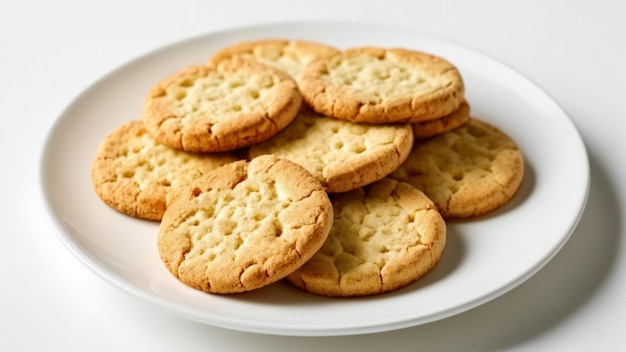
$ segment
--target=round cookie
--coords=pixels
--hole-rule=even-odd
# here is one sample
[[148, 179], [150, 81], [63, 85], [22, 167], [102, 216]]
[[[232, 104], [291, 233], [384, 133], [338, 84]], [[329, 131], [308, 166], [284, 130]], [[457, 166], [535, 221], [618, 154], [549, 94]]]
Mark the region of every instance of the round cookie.
[[178, 193], [164, 214], [158, 236], [158, 247], [161, 258], [170, 272], [186, 285], [206, 292], [223, 294], [243, 292], [259, 288], [281, 279], [306, 262], [322, 245], [329, 233], [333, 218], [332, 206], [327, 194], [316, 180], [300, 166], [287, 160], [269, 155], [259, 157], [249, 162], [241, 161], [226, 165], [198, 179], [184, 191]]
[[261, 63], [277, 68], [286, 72], [297, 81], [304, 69], [313, 61], [320, 59], [325, 59], [340, 52], [338, 49], [324, 44], [301, 40], [269, 39], [263, 39], [238, 43], [222, 49], [211, 57], [210, 62], [216, 62], [236, 56], [241, 56], [247, 59], [253, 59]]
[[392, 172], [407, 158], [413, 143], [413, 135], [409, 124], [387, 124], [383, 125], [361, 124], [326, 117], [307, 109], [302, 109], [295, 119], [286, 129], [267, 141], [250, 147], [249, 156], [253, 158], [265, 154], [274, 154], [300, 164], [306, 169], [331, 193], [348, 191], [366, 185], [382, 178]]
[[384, 123], [395, 122], [412, 123], [430, 120], [452, 113], [463, 102], [464, 84], [459, 72], [453, 65], [441, 58], [421, 52], [403, 49], [389, 49], [366, 47], [349, 49], [328, 59], [314, 62], [305, 69], [299, 82], [301, 91], [306, 102], [319, 112], [325, 115], [357, 122], [376, 123]]
[[329, 236], [320, 250], [305, 264], [287, 277], [288, 282], [301, 289], [316, 294], [328, 296], [361, 296], [377, 294], [391, 291], [407, 285], [426, 275], [439, 261], [442, 256], [446, 241], [446, 225], [433, 203], [421, 192], [408, 184], [385, 178], [365, 187], [345, 193], [331, 195], [334, 212], [334, 221]]
[[106, 204], [123, 213], [138, 218], [160, 221], [165, 210], [168, 196], [175, 189], [223, 165], [240, 159], [229, 153], [197, 154], [172, 149], [159, 143], [148, 133], [140, 119], [126, 123], [112, 132], [104, 139], [96, 153], [91, 170], [92, 182], [97, 194]]
[[508, 136], [494, 126], [472, 117], [468, 122], [460, 127], [426, 140], [416, 141], [407, 160], [395, 171], [389, 177], [411, 184], [422, 191], [432, 199], [445, 219], [473, 217], [487, 213], [507, 203], [515, 194], [521, 185], [524, 173], [524, 163], [522, 154], [515, 142]]
[[266, 140], [282, 129], [292, 121], [300, 107], [302, 99], [295, 81], [284, 72], [256, 62], [236, 57], [231, 59], [205, 65], [198, 65], [183, 69], [156, 85], [149, 93], [144, 107], [143, 120], [149, 132], [160, 142], [172, 148], [195, 152], [215, 152], [232, 150]]
[[444, 133], [460, 126], [470, 120], [470, 105], [464, 100], [457, 109], [451, 113], [442, 117], [424, 122], [411, 124], [411, 125], [415, 139], [423, 139], [432, 137]]

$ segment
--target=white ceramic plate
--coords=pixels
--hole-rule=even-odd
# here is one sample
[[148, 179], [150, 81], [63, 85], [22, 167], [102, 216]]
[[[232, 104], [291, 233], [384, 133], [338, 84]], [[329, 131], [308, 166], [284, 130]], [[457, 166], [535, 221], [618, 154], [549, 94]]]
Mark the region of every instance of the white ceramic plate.
[[[50, 133], [43, 152], [41, 176], [43, 192], [53, 224], [60, 238], [76, 257], [102, 278], [124, 291], [190, 319], [231, 329], [281, 335], [344, 335], [384, 331], [422, 324], [454, 315], [482, 304], [512, 289], [535, 273], [554, 256], [567, 240], [575, 227], [586, 202], [589, 178], [588, 160], [581, 138], [567, 115], [547, 94], [523, 76], [501, 63], [459, 45], [429, 37], [408, 29], [375, 25], [331, 22], [262, 25], [223, 31], [170, 45], [126, 64], [95, 83], [75, 100], [59, 118]], [[499, 127], [517, 141], [525, 156], [527, 172], [521, 190], [510, 204], [490, 215], [473, 220], [449, 223], [447, 247], [442, 260], [431, 273], [416, 283], [392, 293], [368, 298], [332, 299], [303, 293], [282, 282], [253, 292], [230, 296], [211, 295], [186, 287], [171, 276], [159, 259], [156, 246], [157, 224], [124, 216], [111, 209], [98, 199], [91, 185], [90, 166], [98, 145], [107, 134], [126, 121], [139, 118], [146, 92], [160, 79], [187, 65], [203, 62], [220, 47], [240, 41], [267, 37], [296, 38], [325, 42], [342, 48], [365, 45], [410, 48], [430, 52], [448, 59], [460, 69], [466, 84], [466, 94], [474, 115]]]

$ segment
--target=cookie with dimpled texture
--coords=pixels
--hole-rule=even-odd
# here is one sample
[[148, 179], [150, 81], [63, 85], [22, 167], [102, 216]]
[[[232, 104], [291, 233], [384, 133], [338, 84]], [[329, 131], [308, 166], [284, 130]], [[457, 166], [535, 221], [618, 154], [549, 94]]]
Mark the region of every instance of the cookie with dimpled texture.
[[234, 57], [219, 62], [185, 68], [158, 83], [149, 93], [145, 104], [142, 118], [148, 131], [161, 143], [176, 149], [195, 152], [216, 152], [233, 150], [266, 140], [281, 130], [291, 122], [298, 112], [302, 99], [295, 81], [287, 74], [274, 68], [250, 60]]
[[423, 139], [433, 137], [458, 127], [462, 125], [470, 120], [470, 105], [464, 100], [456, 110], [449, 114], [439, 118], [419, 123], [413, 123], [411, 125], [415, 139]]
[[384, 177], [396, 169], [407, 157], [413, 143], [413, 134], [409, 124], [359, 124], [323, 116], [309, 109], [302, 109], [294, 121], [284, 130], [272, 138], [262, 143], [251, 146], [249, 152], [251, 158], [266, 154], [274, 154], [298, 163], [306, 169], [331, 193], [344, 192], [369, 184]]
[[176, 150], [160, 144], [148, 133], [141, 120], [133, 120], [126, 123], [114, 130], [104, 139], [96, 153], [91, 170], [92, 183], [98, 196], [108, 205], [124, 214], [139, 218], [158, 221], [161, 219], [166, 207], [168, 196], [179, 187], [223, 165], [240, 159], [230, 153], [198, 154]]
[[289, 282], [302, 290], [319, 295], [343, 297], [372, 295], [392, 291], [411, 284], [431, 271], [442, 257], [446, 241], [446, 225], [434, 204], [421, 192], [408, 184], [385, 178], [372, 184], [349, 192], [331, 195], [334, 212], [334, 221], [329, 236], [320, 250], [305, 264], [286, 278]]
[[460, 127], [426, 140], [416, 141], [407, 160], [395, 171], [389, 177], [409, 183], [422, 191], [434, 201], [445, 219], [474, 217], [485, 214], [498, 208], [512, 199], [520, 187], [524, 176], [524, 162], [522, 153], [513, 139], [493, 125], [472, 117], [468, 122]]
[[158, 249], [162, 260], [169, 271], [183, 283], [196, 289], [211, 293], [224, 294], [244, 292], [260, 288], [281, 279], [298, 268], [314, 255], [327, 238], [333, 219], [332, 206], [327, 194], [319, 183], [302, 167], [292, 162], [268, 154], [249, 161], [240, 161], [226, 165], [198, 179], [184, 191], [179, 192], [165, 212], [158, 234]]
[[209, 61], [216, 62], [236, 56], [240, 56], [248, 59], [252, 59], [264, 64], [280, 69], [287, 73], [298, 82], [301, 74], [308, 65], [312, 62], [321, 59], [325, 59], [340, 52], [338, 49], [328, 45], [310, 41], [300, 40], [274, 39], [262, 39], [251, 41], [241, 42], [224, 48], [212, 56]]
[[435, 119], [453, 112], [464, 99], [464, 83], [457, 68], [442, 58], [418, 51], [403, 49], [389, 49], [370, 47], [348, 49], [327, 59], [314, 62], [305, 69], [299, 82], [301, 91], [306, 102], [321, 114], [355, 122], [376, 123], [388, 123], [392, 122], [413, 123]]

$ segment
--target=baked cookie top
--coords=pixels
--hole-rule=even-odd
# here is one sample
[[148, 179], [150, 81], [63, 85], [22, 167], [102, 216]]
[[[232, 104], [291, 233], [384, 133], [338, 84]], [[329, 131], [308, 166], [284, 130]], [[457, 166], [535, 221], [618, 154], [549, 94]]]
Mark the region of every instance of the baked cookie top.
[[420, 139], [429, 138], [451, 130], [460, 126], [470, 120], [470, 107], [467, 101], [463, 101], [458, 108], [449, 114], [436, 119], [411, 124], [411, 125], [415, 139]]
[[237, 57], [231, 59], [205, 65], [197, 65], [183, 69], [158, 83], [149, 93], [147, 97], [142, 118], [148, 131], [160, 142], [170, 147], [187, 151], [200, 152], [213, 152], [233, 150], [266, 140], [289, 124], [295, 116], [303, 100], [293, 79], [281, 71], [259, 63]]
[[372, 184], [349, 192], [331, 195], [334, 212], [334, 221], [329, 236], [320, 250], [305, 264], [286, 278], [289, 282], [300, 289], [316, 294], [328, 296], [361, 296], [377, 294], [394, 290], [412, 283], [430, 271], [439, 261], [442, 256], [446, 240], [446, 225], [434, 204], [422, 192], [407, 184], [385, 178]]
[[175, 189], [223, 165], [240, 159], [229, 153], [198, 154], [175, 150], [159, 143], [147, 132], [141, 120], [134, 120], [126, 123], [114, 130], [104, 139], [96, 153], [91, 170], [92, 182], [97, 194], [106, 204], [123, 213], [138, 218], [160, 221], [166, 206], [167, 196]]
[[317, 111], [325, 115], [357, 122], [376, 123], [403, 122], [420, 122], [444, 116], [455, 110], [463, 100], [464, 86], [460, 73], [452, 64], [442, 58], [421, 52], [403, 49], [388, 49], [369, 47], [349, 49], [327, 59], [315, 61], [305, 69], [299, 82], [305, 101]]
[[416, 141], [408, 158], [390, 177], [411, 184], [422, 191], [435, 202], [443, 217], [447, 219], [473, 217], [487, 213], [507, 203], [515, 194], [521, 185], [524, 173], [523, 155], [514, 141], [507, 135], [492, 125], [472, 117], [468, 122], [460, 127], [426, 140]]
[[301, 109], [295, 120], [284, 130], [272, 138], [262, 143], [251, 146], [249, 152], [251, 158], [266, 154], [274, 154], [297, 163], [306, 169], [331, 193], [348, 191], [371, 183], [384, 177], [393, 171], [407, 158], [413, 143], [413, 135], [409, 124], [387, 124], [383, 125], [361, 124], [326, 117], [307, 109]]
[[261, 39], [263, 40], [248, 41], [235, 44], [224, 48], [212, 56], [209, 61], [216, 62], [236, 56], [240, 56], [249, 59], [253, 59], [263, 64], [269, 65], [284, 71], [297, 81], [306, 66], [312, 62], [319, 59], [325, 59], [340, 52], [339, 50], [331, 46], [315, 42], [300, 40], [272, 39]]
[[333, 217], [332, 204], [320, 184], [304, 169], [295, 163], [270, 155], [259, 157], [248, 162], [240, 161], [226, 165], [198, 179], [184, 191], [177, 194], [164, 214], [158, 236], [158, 247], [161, 259], [172, 274], [188, 286], [211, 293], [237, 293], [259, 288], [281, 279], [306, 262], [322, 245], [329, 233]]

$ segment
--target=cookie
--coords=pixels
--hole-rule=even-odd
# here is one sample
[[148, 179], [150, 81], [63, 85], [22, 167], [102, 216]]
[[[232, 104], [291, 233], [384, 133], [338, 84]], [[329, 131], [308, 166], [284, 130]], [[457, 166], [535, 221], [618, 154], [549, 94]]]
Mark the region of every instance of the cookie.
[[170, 272], [186, 285], [210, 293], [226, 294], [243, 292], [263, 287], [283, 278], [309, 260], [323, 244], [330, 230], [333, 218], [332, 206], [327, 194], [319, 183], [304, 169], [295, 163], [269, 155], [259, 157], [248, 162], [240, 161], [226, 165], [198, 179], [184, 191], [177, 194], [165, 213], [158, 233], [158, 249], [162, 260]]
[[464, 99], [464, 83], [458, 70], [451, 64], [442, 58], [421, 52], [403, 49], [389, 49], [366, 47], [350, 49], [324, 60], [319, 60], [309, 65], [303, 73], [299, 82], [301, 91], [306, 102], [321, 114], [356, 122], [375, 123], [388, 123], [392, 122], [413, 123], [434, 119], [452, 113]]
[[372, 295], [392, 291], [412, 283], [427, 274], [439, 261], [442, 256], [446, 241], [446, 225], [434, 204], [421, 192], [408, 184], [385, 178], [365, 187], [345, 193], [331, 195], [334, 212], [334, 221], [329, 236], [320, 250], [305, 264], [287, 277], [287, 281], [301, 289], [318, 295], [343, 297]]
[[432, 199], [445, 219], [474, 217], [485, 214], [507, 203], [514, 196], [521, 185], [524, 173], [524, 165], [523, 156], [514, 140], [494, 126], [472, 117], [467, 123], [460, 127], [426, 140], [416, 141], [408, 159], [389, 177], [412, 184]]
[[460, 126], [470, 120], [470, 105], [464, 100], [457, 109], [451, 113], [442, 117], [424, 122], [411, 124], [414, 136], [417, 139], [429, 138], [451, 130]]
[[98, 196], [108, 205], [124, 214], [143, 219], [160, 221], [165, 210], [168, 195], [177, 188], [223, 165], [240, 159], [229, 153], [220, 153], [201, 155], [172, 149], [159, 143], [148, 133], [141, 120], [133, 120], [126, 123], [114, 130], [104, 139], [96, 153], [91, 170], [92, 182]]
[[241, 56], [248, 59], [253, 59], [259, 62], [279, 69], [284, 71], [297, 81], [306, 66], [312, 62], [319, 59], [325, 59], [340, 52], [339, 50], [328, 45], [309, 41], [299, 40], [271, 39], [249, 41], [235, 44], [222, 49], [211, 57], [210, 62], [216, 62], [236, 56]]
[[158, 83], [149, 93], [145, 104], [142, 118], [148, 131], [160, 142], [172, 148], [195, 152], [210, 152], [229, 151], [266, 140], [289, 124], [298, 112], [302, 99], [295, 81], [284, 72], [256, 62], [237, 57], [214, 64], [197, 65], [183, 69]]
[[383, 125], [361, 124], [326, 117], [307, 109], [302, 109], [296, 118], [286, 129], [267, 141], [250, 147], [249, 156], [253, 158], [265, 154], [274, 154], [297, 163], [304, 167], [324, 186], [327, 191], [332, 193], [349, 191], [381, 179], [396, 169], [407, 158], [413, 143], [413, 134], [409, 124], [388, 124]]

